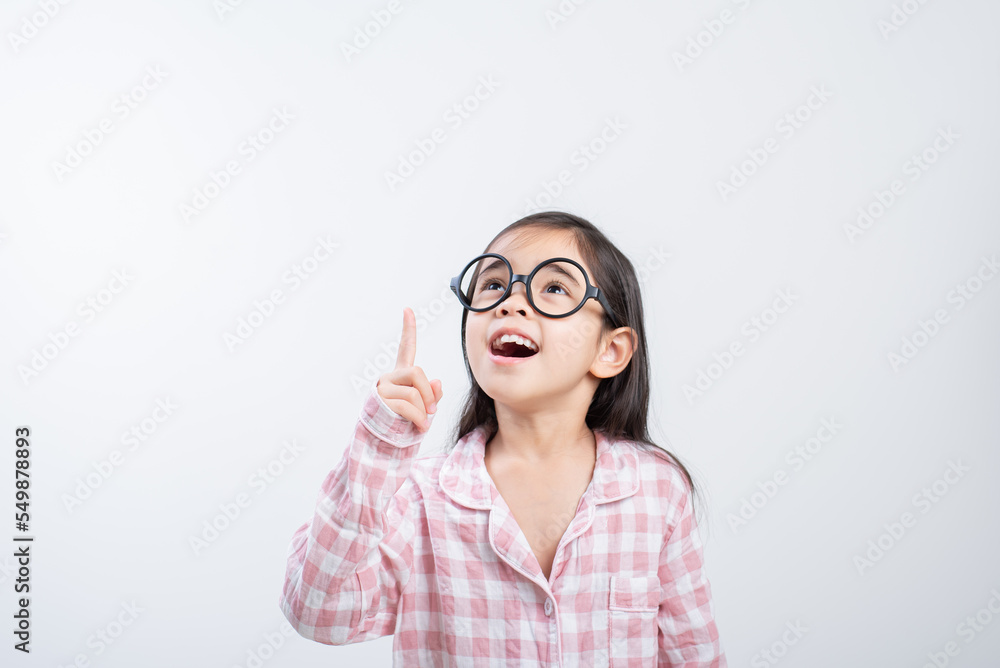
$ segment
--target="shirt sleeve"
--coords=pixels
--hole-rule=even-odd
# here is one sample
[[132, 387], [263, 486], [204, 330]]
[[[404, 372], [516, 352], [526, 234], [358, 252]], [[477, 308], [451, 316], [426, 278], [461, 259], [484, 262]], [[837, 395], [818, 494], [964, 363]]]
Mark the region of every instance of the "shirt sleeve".
[[350, 443], [338, 465], [323, 480], [313, 518], [295, 530], [288, 551], [284, 585], [279, 604], [284, 615], [301, 636], [326, 644], [341, 645], [377, 638], [394, 632], [398, 603], [414, 566], [413, 539], [417, 523], [415, 516], [421, 506], [418, 487], [408, 474], [424, 434], [411, 422], [392, 411], [376, 391], [378, 379], [372, 383]]
[[703, 550], [699, 530], [693, 518], [689, 487], [678, 470], [674, 469], [673, 495], [679, 496], [679, 507], [674, 525], [661, 551], [658, 573], [662, 584], [662, 595], [658, 613], [659, 639], [658, 666], [674, 668], [727, 668], [727, 663], [716, 625], [710, 583], [703, 569]]

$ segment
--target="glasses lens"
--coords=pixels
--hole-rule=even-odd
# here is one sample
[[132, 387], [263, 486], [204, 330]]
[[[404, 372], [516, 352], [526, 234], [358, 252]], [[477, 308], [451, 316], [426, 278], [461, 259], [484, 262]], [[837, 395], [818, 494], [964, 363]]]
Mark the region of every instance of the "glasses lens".
[[[572, 311], [583, 302], [586, 291], [586, 282], [582, 271], [572, 263], [558, 261], [549, 263], [540, 268], [531, 281], [532, 298], [539, 313], [550, 316], [561, 316]], [[467, 302], [475, 309], [488, 309], [498, 304], [511, 278], [507, 265], [500, 258], [486, 257], [470, 265], [463, 275], [460, 284], [461, 290]]]
[[579, 268], [569, 262], [557, 261], [546, 264], [537, 271], [531, 281], [531, 291], [533, 302], [541, 314], [552, 316], [561, 316], [575, 309], [583, 302], [586, 291], [586, 283], [583, 274]]
[[476, 309], [487, 308], [491, 307], [497, 303], [502, 295], [510, 279], [510, 272], [503, 261], [495, 257], [485, 257], [469, 265], [461, 279], [460, 288], [466, 302]]

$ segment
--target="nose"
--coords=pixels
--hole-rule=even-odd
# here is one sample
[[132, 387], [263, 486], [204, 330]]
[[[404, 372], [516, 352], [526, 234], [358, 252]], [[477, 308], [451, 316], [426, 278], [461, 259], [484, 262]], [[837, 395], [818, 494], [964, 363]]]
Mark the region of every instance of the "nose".
[[516, 307], [516, 310], [522, 314], [527, 314], [530, 304], [527, 299], [527, 287], [523, 281], [517, 280], [511, 287], [510, 292], [506, 298], [498, 304], [497, 309], [504, 314], [508, 309]]

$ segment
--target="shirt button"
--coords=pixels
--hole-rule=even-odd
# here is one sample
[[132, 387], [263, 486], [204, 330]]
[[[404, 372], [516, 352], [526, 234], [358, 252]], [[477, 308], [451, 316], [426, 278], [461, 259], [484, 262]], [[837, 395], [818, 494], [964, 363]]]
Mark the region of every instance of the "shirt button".
[[544, 611], [546, 616], [551, 616], [553, 608], [552, 600], [549, 598], [547, 598], [544, 605]]

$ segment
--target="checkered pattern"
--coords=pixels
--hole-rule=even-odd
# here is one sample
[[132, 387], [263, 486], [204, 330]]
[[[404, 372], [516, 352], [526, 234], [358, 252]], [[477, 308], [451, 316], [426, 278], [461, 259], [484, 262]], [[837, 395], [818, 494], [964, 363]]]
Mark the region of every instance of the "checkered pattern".
[[661, 456], [596, 432], [597, 458], [593, 478], [559, 544], [548, 581], [505, 501], [498, 493], [484, 465], [485, 433], [481, 427], [463, 438], [450, 453], [416, 457], [423, 433], [387, 406], [372, 382], [351, 442], [338, 465], [324, 478], [314, 517], [296, 530], [290, 544], [280, 608], [299, 635], [335, 646], [394, 634], [394, 666], [482, 666], [641, 667], [727, 668], [715, 620], [710, 585], [702, 567], [702, 543], [692, 517], [687, 485], [678, 469]]

